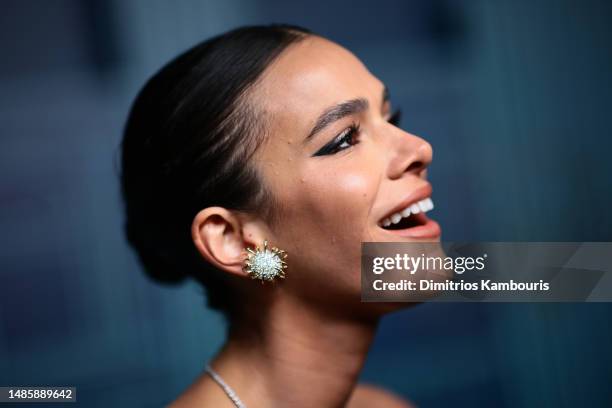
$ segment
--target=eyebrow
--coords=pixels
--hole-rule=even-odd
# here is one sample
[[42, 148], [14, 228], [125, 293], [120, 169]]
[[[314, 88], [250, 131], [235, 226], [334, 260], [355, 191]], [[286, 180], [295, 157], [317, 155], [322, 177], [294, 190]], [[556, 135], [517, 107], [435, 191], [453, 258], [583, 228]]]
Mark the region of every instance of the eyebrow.
[[[358, 98], [340, 103], [324, 111], [317, 120], [313, 128], [305, 139], [304, 143], [308, 142], [319, 132], [334, 122], [351, 115], [363, 112], [369, 108], [369, 102], [363, 98]], [[389, 99], [389, 92], [387, 87], [385, 86], [383, 90], [383, 106]]]

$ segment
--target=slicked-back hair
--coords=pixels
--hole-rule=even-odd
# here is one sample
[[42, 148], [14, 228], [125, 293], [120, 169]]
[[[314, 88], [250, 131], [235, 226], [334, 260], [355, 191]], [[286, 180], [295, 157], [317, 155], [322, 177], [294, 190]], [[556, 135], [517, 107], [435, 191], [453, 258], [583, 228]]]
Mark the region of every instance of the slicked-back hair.
[[221, 273], [205, 262], [197, 252], [191, 237], [191, 225], [196, 214], [206, 207], [217, 206], [240, 211], [255, 212], [265, 219], [273, 219], [275, 203], [254, 167], [248, 162], [265, 137], [265, 119], [247, 95], [266, 69], [286, 48], [306, 37], [311, 32], [301, 27], [282, 25], [240, 27], [198, 44], [172, 60], [147, 81], [133, 103], [124, 131], [121, 154], [121, 184], [125, 207], [125, 230], [128, 241], [135, 250], [147, 274], [158, 282], [177, 283], [188, 277], [196, 278], [206, 289], [209, 306], [230, 314], [232, 294]]

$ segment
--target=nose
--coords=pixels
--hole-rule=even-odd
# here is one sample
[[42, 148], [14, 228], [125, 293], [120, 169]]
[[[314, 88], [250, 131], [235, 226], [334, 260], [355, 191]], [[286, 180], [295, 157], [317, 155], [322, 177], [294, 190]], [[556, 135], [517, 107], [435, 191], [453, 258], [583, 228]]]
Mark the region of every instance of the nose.
[[432, 147], [427, 141], [422, 138], [399, 129], [395, 128], [389, 142], [390, 143], [389, 150], [391, 154], [388, 169], [388, 178], [395, 179], [402, 177], [406, 173], [411, 173], [417, 176], [421, 176], [423, 172], [431, 162], [433, 157], [433, 151]]

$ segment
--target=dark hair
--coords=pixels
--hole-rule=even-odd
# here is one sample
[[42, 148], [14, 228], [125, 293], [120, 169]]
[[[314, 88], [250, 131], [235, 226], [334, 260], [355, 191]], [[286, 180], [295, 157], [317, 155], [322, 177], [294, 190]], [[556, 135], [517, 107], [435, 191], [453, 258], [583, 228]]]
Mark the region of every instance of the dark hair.
[[222, 276], [197, 253], [191, 237], [191, 225], [197, 212], [209, 206], [219, 206], [240, 211], [259, 212], [264, 219], [271, 219], [274, 213], [274, 201], [249, 160], [265, 136], [264, 119], [261, 112], [248, 99], [248, 92], [269, 65], [290, 45], [311, 33], [304, 28], [286, 25], [240, 27], [202, 42], [175, 58], [149, 79], [133, 103], [124, 132], [121, 162], [121, 181], [126, 213], [125, 230], [128, 241], [136, 251], [148, 275], [160, 282], [177, 283], [191, 275], [206, 287], [209, 306], [228, 313], [229, 289]]

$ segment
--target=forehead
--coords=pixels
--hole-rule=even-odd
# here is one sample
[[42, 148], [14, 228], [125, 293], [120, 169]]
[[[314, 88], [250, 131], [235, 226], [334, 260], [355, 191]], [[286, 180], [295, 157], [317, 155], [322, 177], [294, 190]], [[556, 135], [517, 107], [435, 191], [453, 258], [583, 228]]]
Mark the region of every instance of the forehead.
[[262, 108], [267, 118], [267, 127], [282, 129], [289, 126], [295, 130], [303, 130], [313, 125], [317, 117], [327, 108], [340, 102], [356, 98], [368, 98], [372, 105], [380, 98], [383, 86], [381, 82], [369, 72], [362, 62], [346, 49], [335, 43], [319, 37], [312, 36], [289, 47], [279, 57], [265, 72], [253, 96], [257, 105]]

